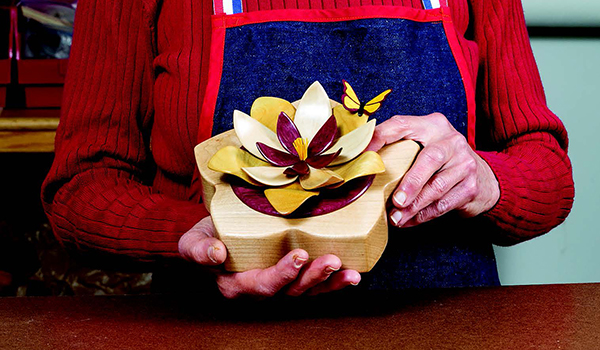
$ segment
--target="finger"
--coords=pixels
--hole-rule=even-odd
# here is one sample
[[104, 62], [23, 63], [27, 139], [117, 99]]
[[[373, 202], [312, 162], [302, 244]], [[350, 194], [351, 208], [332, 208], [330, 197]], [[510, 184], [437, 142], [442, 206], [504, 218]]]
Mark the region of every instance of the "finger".
[[195, 233], [206, 235], [204, 236], [210, 237], [214, 237], [215, 235], [216, 229], [212, 220], [211, 216], [207, 216], [199, 221], [190, 231], [197, 232]]
[[411, 204], [434, 174], [443, 168], [443, 166], [452, 158], [452, 149], [445, 147], [443, 143], [435, 143], [422, 149], [418, 155], [414, 163], [409, 170], [404, 176], [396, 190], [393, 196], [393, 204], [398, 208], [403, 208]]
[[[416, 214], [433, 203], [441, 199], [453, 188], [468, 175], [468, 171], [462, 167], [458, 166], [452, 166], [447, 168], [445, 167], [440, 171], [432, 176], [432, 177], [415, 198], [410, 205], [406, 206], [400, 210], [392, 210], [390, 213], [390, 219], [393, 225], [398, 227], [402, 226]], [[394, 204], [397, 206], [398, 198], [394, 197]]]
[[275, 265], [263, 270], [259, 269], [252, 270], [240, 273], [222, 274], [217, 276], [217, 283], [222, 294], [228, 298], [235, 298], [241, 295], [249, 295], [270, 297], [274, 295], [284, 287], [296, 279], [301, 269], [308, 260], [308, 253], [300, 248], [292, 251], [285, 256]]
[[199, 222], [181, 237], [178, 243], [179, 252], [184, 259], [204, 265], [212, 266], [222, 264], [225, 260], [227, 256], [227, 252], [224, 244], [214, 237], [214, 226], [210, 217], [206, 217]]
[[212, 266], [222, 264], [225, 260], [227, 256], [227, 252], [223, 243], [215, 238], [209, 237], [205, 237], [196, 240], [189, 238], [186, 243], [183, 243], [186, 247], [182, 248], [182, 240], [180, 240], [180, 254], [187, 260], [192, 261], [202, 265], [207, 265]]
[[299, 277], [291, 284], [286, 292], [286, 294], [293, 296], [299, 296], [307, 290], [326, 280], [333, 272], [337, 271], [341, 268], [342, 264], [341, 260], [336, 255], [326, 255], [318, 258], [311, 262], [308, 266], [304, 268]]
[[384, 146], [398, 141], [404, 139], [410, 139], [419, 142], [421, 142], [429, 138], [428, 136], [431, 132], [426, 126], [422, 118], [414, 116], [399, 116], [397, 115], [379, 124], [376, 128], [370, 143], [367, 147], [366, 151], [377, 151]]
[[307, 295], [315, 295], [328, 292], [336, 291], [344, 288], [351, 285], [358, 285], [361, 279], [361, 274], [354, 270], [343, 270], [334, 273], [325, 281], [308, 290]]
[[432, 203], [415, 214], [401, 226], [406, 228], [415, 226], [439, 217], [453, 210], [464, 206], [472, 200], [472, 188], [470, 180], [461, 182], [440, 199]]

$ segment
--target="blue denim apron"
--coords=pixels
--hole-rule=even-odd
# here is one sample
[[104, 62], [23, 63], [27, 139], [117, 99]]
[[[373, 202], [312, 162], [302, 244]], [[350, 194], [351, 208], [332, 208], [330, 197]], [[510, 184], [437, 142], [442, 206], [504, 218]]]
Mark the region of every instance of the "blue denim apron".
[[[214, 16], [208, 87], [200, 121], [200, 139], [232, 129], [233, 109], [249, 111], [254, 100], [261, 96], [276, 96], [291, 101], [297, 100], [312, 82], [319, 81], [332, 99], [339, 101], [343, 91], [342, 79], [350, 82], [361, 100], [368, 100], [386, 89], [394, 89], [374, 116], [379, 123], [395, 115], [424, 115], [439, 111], [474, 145], [474, 92], [447, 7], [429, 10], [387, 6], [369, 6], [330, 10], [277, 10]], [[390, 229], [388, 245], [381, 259], [372, 271], [363, 275], [362, 285], [371, 289], [388, 289], [499, 285], [496, 264], [491, 244], [478, 229], [480, 220], [456, 220], [452, 214], [412, 229]]]

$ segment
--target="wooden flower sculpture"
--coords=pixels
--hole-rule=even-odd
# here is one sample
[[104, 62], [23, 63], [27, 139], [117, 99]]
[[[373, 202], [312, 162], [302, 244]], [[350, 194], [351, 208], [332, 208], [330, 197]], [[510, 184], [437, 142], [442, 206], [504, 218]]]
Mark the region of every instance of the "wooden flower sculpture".
[[239, 111], [234, 112], [234, 129], [218, 134], [196, 146], [194, 150], [201, 180], [203, 201], [210, 214], [216, 229], [215, 237], [224, 242], [228, 253], [224, 268], [229, 271], [244, 271], [272, 266], [291, 250], [297, 248], [305, 249], [311, 257], [333, 254], [342, 259], [343, 267], [363, 272], [369, 271], [380, 257], [387, 243], [387, 224], [386, 203], [399, 182], [410, 167], [420, 148], [416, 141], [404, 140], [387, 145], [377, 152], [364, 151], [374, 133], [375, 121], [367, 118], [376, 111], [390, 91], [386, 90], [367, 102], [362, 102], [346, 81], [340, 103], [330, 100], [322, 86], [316, 81], [306, 91], [300, 100], [292, 103], [276, 97], [259, 97], [251, 106], [249, 115]]
[[236, 110], [233, 117], [235, 132], [243, 148], [228, 146], [221, 149], [209, 160], [208, 167], [213, 170], [233, 175], [252, 185], [265, 187], [264, 193], [269, 202], [277, 212], [283, 215], [291, 214], [308, 199], [330, 189], [339, 187], [352, 180], [363, 177], [384, 172], [385, 168], [380, 156], [375, 152], [363, 152], [372, 139], [376, 121], [350, 113], [338, 103], [330, 100], [324, 89], [319, 82], [315, 82], [306, 91], [299, 102], [293, 103], [274, 97], [262, 97], [255, 100], [249, 115]]

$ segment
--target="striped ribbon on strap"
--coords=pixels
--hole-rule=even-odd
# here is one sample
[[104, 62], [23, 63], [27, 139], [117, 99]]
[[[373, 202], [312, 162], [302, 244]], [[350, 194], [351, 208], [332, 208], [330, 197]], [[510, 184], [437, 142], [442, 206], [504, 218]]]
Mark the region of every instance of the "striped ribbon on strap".
[[242, 0], [213, 0], [213, 4], [214, 14], [235, 14], [243, 12]]
[[[243, 12], [242, 0], [213, 0], [213, 8], [215, 14], [235, 14]], [[423, 5], [425, 9], [436, 9], [441, 7], [441, 3], [446, 4], [446, 0], [422, 0]]]
[[445, 5], [445, 0], [422, 0], [424, 8], [425, 9], [435, 9], [440, 8], [440, 3], [444, 3]]

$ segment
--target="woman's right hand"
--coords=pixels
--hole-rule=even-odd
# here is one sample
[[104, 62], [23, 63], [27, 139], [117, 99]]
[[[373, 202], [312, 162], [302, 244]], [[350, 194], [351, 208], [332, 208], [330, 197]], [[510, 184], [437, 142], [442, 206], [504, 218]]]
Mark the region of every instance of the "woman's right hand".
[[[221, 271], [216, 272], [219, 290], [227, 298], [234, 298], [244, 295], [267, 297], [273, 296], [281, 291], [288, 295], [297, 296], [304, 294], [311, 295], [338, 290], [350, 285], [357, 285], [362, 277], [356, 270], [340, 270], [342, 263], [336, 255], [325, 255], [308, 262], [309, 258], [308, 253], [301, 249], [295, 249], [279, 260], [277, 264], [265, 269], [256, 269], [238, 273], [232, 273]], [[225, 245], [219, 240], [214, 237], [215, 230], [211, 217], [205, 217], [181, 237], [179, 241], [179, 251], [182, 257], [190, 261], [206, 266], [218, 266], [226, 260], [227, 252]]]

